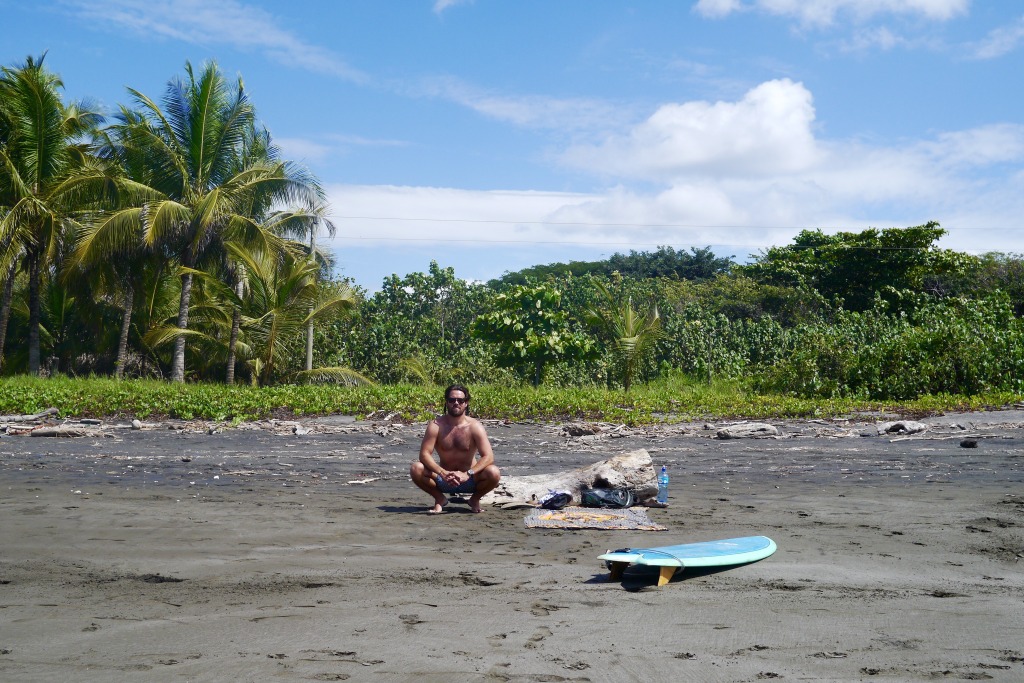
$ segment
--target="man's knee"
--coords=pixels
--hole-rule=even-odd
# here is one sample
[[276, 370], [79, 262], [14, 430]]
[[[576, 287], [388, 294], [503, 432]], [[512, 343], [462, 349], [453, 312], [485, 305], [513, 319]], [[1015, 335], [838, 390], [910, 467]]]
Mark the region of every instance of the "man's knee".
[[423, 478], [425, 472], [425, 468], [421, 461], [414, 461], [410, 467], [410, 476], [414, 479], [418, 479]]
[[500, 471], [498, 467], [494, 465], [489, 465], [489, 466], [480, 471], [477, 476], [478, 480], [491, 481], [497, 482], [500, 478]]

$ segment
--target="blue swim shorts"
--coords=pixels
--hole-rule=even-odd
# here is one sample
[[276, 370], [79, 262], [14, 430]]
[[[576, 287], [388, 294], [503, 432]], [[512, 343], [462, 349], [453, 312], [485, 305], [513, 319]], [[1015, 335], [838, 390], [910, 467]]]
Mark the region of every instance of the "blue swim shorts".
[[456, 487], [453, 487], [445, 482], [441, 475], [437, 474], [436, 477], [436, 481], [438, 488], [442, 493], [455, 494], [469, 493], [471, 494], [475, 492], [475, 479], [472, 474], [467, 481]]

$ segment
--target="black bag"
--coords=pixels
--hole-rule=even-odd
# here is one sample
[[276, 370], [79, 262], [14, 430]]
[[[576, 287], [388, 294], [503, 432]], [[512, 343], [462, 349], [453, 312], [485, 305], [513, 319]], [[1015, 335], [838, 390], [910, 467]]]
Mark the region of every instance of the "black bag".
[[622, 489], [593, 488], [581, 490], [582, 505], [586, 507], [613, 508], [627, 508], [633, 506], [635, 501], [633, 494], [630, 490]]
[[539, 501], [539, 507], [551, 510], [559, 510], [569, 505], [572, 501], [572, 495], [567, 491], [551, 491]]

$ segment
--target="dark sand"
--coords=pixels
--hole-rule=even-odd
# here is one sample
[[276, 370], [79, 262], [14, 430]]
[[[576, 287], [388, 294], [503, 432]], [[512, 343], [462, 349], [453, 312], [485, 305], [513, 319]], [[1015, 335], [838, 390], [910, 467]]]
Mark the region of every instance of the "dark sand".
[[[669, 532], [527, 530], [523, 511], [490, 507], [480, 516], [455, 503], [440, 517], [424, 514], [430, 501], [406, 479], [424, 425], [392, 426], [339, 419], [302, 422], [312, 433], [295, 436], [288, 423], [208, 433], [207, 425], [178, 423], [137, 431], [113, 430], [114, 437], [0, 439], [0, 673], [1, 681], [751, 681], [768, 679], [845, 681], [1024, 680], [1024, 413], [996, 412], [928, 418], [933, 427], [921, 437], [874, 436], [873, 421], [775, 422], [784, 435], [777, 439], [719, 440], [698, 425], [619, 430], [596, 437], [566, 438], [557, 426], [488, 424], [500, 466], [508, 476], [562, 471], [642, 447], [671, 470], [671, 506], [648, 513]], [[779, 552], [762, 562], [714, 573], [684, 572], [659, 590], [654, 569], [630, 568], [623, 581], [611, 582], [597, 555], [610, 548], [660, 545], [759, 534], [775, 539]], [[978, 448], [961, 448], [962, 437], [979, 434]]]

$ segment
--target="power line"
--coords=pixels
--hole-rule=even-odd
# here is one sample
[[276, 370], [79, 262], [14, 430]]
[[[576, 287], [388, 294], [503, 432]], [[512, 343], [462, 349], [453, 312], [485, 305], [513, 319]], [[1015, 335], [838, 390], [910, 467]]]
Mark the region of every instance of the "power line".
[[404, 218], [396, 216], [333, 216], [337, 220], [389, 220], [409, 222], [434, 223], [481, 223], [499, 225], [576, 225], [583, 227], [675, 227], [687, 229], [699, 228], [716, 229], [730, 229], [787, 230], [810, 230], [823, 228], [838, 227], [827, 225], [808, 226], [802, 225], [707, 225], [680, 223], [594, 223], [576, 220], [569, 221], [547, 220], [504, 220], [485, 218]]
[[[650, 247], [673, 246], [664, 242], [640, 242], [636, 241], [620, 242], [559, 241], [482, 239], [472, 238], [421, 238], [366, 236], [335, 236], [334, 242], [349, 240], [383, 242], [388, 243], [401, 242], [498, 245], [502, 244], [574, 246], [589, 247]], [[885, 251], [917, 251], [926, 250], [933, 247], [908, 247], [835, 244], [815, 245], [762, 245], [713, 243], [708, 245], [686, 244], [676, 244], [676, 246], [697, 248], [714, 247], [742, 250], [780, 248], [797, 249], [835, 249]], [[995, 250], [972, 250], [976, 251], [997, 251]]]
[[[639, 242], [635, 241], [619, 242], [562, 241], [522, 240], [485, 239], [467, 238], [460, 239], [454, 238], [421, 238], [365, 236], [335, 236], [334, 241], [354, 240], [367, 241], [396, 242], [466, 243], [493, 244], [551, 245], [580, 246], [661, 246], [665, 242]], [[734, 247], [739, 248], [744, 245], [729, 245], [715, 244], [715, 246]]]
[[[696, 224], [672, 223], [615, 223], [568, 221], [556, 221], [480, 219], [449, 218], [363, 216], [343, 216], [334, 215], [334, 220], [359, 220], [413, 222], [518, 225], [560, 226], [650, 228], [705, 229], [793, 230], [816, 230], [831, 229], [847, 231], [874, 229], [879, 228], [846, 227], [826, 224], [806, 225]], [[955, 228], [940, 228], [947, 231], [954, 230], [989, 230], [996, 231], [1017, 230], [1021, 227], [997, 226], [960, 226]]]

